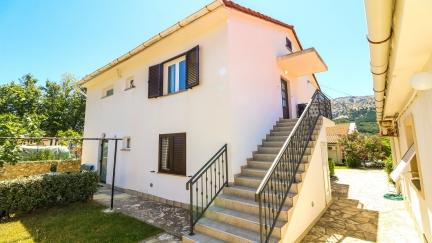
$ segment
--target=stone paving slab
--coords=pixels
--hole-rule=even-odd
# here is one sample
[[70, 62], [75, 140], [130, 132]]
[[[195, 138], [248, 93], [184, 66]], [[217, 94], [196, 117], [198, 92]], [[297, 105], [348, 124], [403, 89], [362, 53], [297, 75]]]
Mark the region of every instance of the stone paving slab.
[[332, 193], [334, 200], [333, 204], [326, 211], [316, 224], [304, 238], [302, 242], [354, 242], [417, 243], [422, 242], [421, 238], [417, 232], [413, 221], [406, 209], [403, 201], [393, 201], [383, 198], [384, 194], [395, 189], [387, 182], [387, 175], [381, 170], [362, 170], [344, 169], [342, 170], [336, 170], [336, 176], [340, 179], [336, 182], [332, 181]]
[[[147, 223], [158, 227], [166, 231], [166, 232], [151, 238], [141, 241], [150, 243], [155, 242], [181, 242], [181, 236], [189, 232], [188, 211], [182, 208], [176, 207], [135, 196], [123, 192], [115, 191], [114, 202], [114, 210], [138, 219]], [[94, 195], [93, 200], [101, 204], [108, 206], [110, 205], [111, 191], [109, 187], [105, 186], [99, 188], [98, 192]]]

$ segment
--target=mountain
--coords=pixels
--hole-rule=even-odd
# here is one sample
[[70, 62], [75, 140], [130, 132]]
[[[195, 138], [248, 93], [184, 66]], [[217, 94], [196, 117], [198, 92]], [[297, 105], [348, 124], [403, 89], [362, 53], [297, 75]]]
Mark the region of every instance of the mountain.
[[332, 100], [332, 109], [334, 121], [337, 123], [351, 122], [355, 122], [357, 126], [358, 131], [364, 133], [378, 133], [378, 128], [376, 122], [376, 113], [374, 103], [374, 96], [348, 96], [346, 97], [342, 97], [336, 98]]

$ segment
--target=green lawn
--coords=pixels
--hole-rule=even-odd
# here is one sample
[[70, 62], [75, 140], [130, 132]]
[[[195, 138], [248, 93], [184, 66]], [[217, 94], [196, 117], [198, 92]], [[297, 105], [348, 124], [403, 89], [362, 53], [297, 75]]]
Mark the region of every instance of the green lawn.
[[0, 221], [0, 242], [102, 242], [137, 242], [148, 237], [162, 232], [162, 230], [133, 218], [119, 213], [114, 213], [108, 214], [101, 212], [105, 207], [93, 202], [86, 203], [76, 203], [66, 206], [47, 209], [40, 209], [33, 213], [6, 220]]

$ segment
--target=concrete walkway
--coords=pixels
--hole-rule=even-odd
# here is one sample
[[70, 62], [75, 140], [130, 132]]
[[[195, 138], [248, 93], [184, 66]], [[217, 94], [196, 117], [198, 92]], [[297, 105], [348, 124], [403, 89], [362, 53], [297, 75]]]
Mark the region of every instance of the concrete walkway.
[[[184, 234], [189, 232], [188, 211], [184, 209], [142, 198], [122, 192], [116, 191], [114, 199], [114, 210], [125, 214], [165, 230], [165, 232], [154, 237], [149, 238], [142, 241], [147, 243], [160, 242], [172, 243], [181, 241], [181, 236]], [[106, 186], [100, 188], [94, 196], [93, 200], [109, 207], [110, 204], [111, 188]]]
[[334, 201], [322, 217], [305, 237], [302, 242], [379, 242], [418, 243], [422, 242], [415, 228], [414, 223], [404, 205], [404, 201], [394, 201], [383, 198], [384, 194], [394, 190], [393, 186], [387, 182], [387, 175], [381, 170], [363, 170], [341, 169], [336, 171], [336, 176], [340, 179], [332, 185]]

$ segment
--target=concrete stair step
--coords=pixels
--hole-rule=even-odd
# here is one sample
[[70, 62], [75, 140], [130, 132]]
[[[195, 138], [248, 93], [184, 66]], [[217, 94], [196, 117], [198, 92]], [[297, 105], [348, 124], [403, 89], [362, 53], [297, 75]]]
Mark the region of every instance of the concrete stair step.
[[[258, 153], [253, 153], [253, 160], [264, 161], [272, 161], [276, 158], [278, 154], [276, 153], [262, 153], [256, 152]], [[312, 149], [310, 148], [306, 148], [305, 153], [304, 151], [304, 156], [307, 156], [311, 155], [312, 151]], [[299, 152], [300, 154], [300, 151]]]
[[[221, 207], [227, 208], [233, 210], [256, 215], [259, 215], [259, 204], [253, 200], [233, 195], [227, 194], [222, 194], [215, 198], [215, 205]], [[292, 206], [284, 205], [280, 213], [280, 220], [287, 221], [292, 212], [291, 207]], [[276, 209], [278, 205], [274, 205], [272, 206]]]
[[[225, 194], [232, 195], [244, 198], [251, 200], [255, 200], [255, 195], [257, 188], [248, 187], [244, 186], [236, 185], [231, 185], [233, 186], [223, 188], [223, 193]], [[294, 189], [294, 185], [293, 188], [286, 198], [285, 205], [290, 206], [294, 205], [294, 204], [297, 199], [297, 194], [295, 188]]]
[[[218, 221], [207, 218], [201, 218], [195, 226], [196, 231], [200, 232], [223, 241], [232, 242], [246, 242], [244, 243], [253, 242], [260, 242], [260, 237], [259, 233], [249, 230], [243, 229], [239, 227], [231, 225]], [[276, 238], [271, 238], [268, 242], [277, 242], [280, 240]]]
[[224, 241], [217, 239], [207, 235], [196, 232], [194, 232], [194, 235], [188, 235], [190, 234], [184, 235], [182, 237], [182, 242], [185, 243], [223, 243]]
[[[265, 154], [266, 153], [275, 153], [277, 154], [283, 146], [284, 142], [263, 142], [263, 144], [258, 146], [258, 150], [256, 152]], [[316, 142], [311, 141], [308, 145], [308, 148], [312, 148], [314, 147]]]
[[[236, 175], [234, 178], [234, 184], [237, 185], [255, 188], [258, 188], [261, 183], [261, 182], [263, 179], [263, 177], [259, 177], [242, 175]], [[302, 180], [302, 175], [298, 173], [296, 175], [296, 183], [300, 183]], [[282, 180], [281, 183], [282, 185]]]
[[[247, 167], [253, 168], [268, 169], [270, 168], [273, 162], [272, 160], [262, 161], [260, 160], [248, 159], [247, 163]], [[310, 159], [310, 156], [304, 156], [299, 166], [299, 171], [305, 171], [307, 168], [309, 164], [308, 163]]]
[[[284, 136], [279, 136], [279, 135], [277, 136], [269, 134], [267, 134], [265, 140], [263, 141], [274, 141], [285, 142], [285, 141], [288, 137], [288, 135]], [[318, 132], [317, 134], [313, 134], [311, 137], [312, 142], [313, 141], [316, 141], [318, 137]]]
[[[263, 179], [265, 175], [266, 175], [268, 170], [264, 169], [256, 168], [252, 168], [243, 166], [241, 169], [241, 173], [237, 175], [247, 176], [258, 177]], [[296, 180], [297, 179], [300, 181], [302, 181], [304, 172], [305, 171], [299, 170], [297, 172]], [[282, 175], [282, 173], [278, 173], [281, 175]]]
[[[243, 229], [250, 230], [259, 234], [260, 230], [260, 225], [259, 216], [254, 214], [245, 213], [234, 210], [227, 208], [216, 206], [210, 206], [206, 212], [205, 217], [217, 221], [223, 222]], [[283, 226], [288, 222], [279, 220], [278, 220], [272, 233], [272, 236], [279, 238], [281, 237], [282, 230]]]

